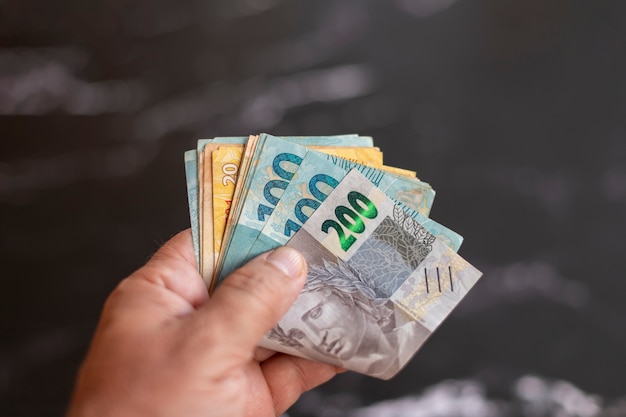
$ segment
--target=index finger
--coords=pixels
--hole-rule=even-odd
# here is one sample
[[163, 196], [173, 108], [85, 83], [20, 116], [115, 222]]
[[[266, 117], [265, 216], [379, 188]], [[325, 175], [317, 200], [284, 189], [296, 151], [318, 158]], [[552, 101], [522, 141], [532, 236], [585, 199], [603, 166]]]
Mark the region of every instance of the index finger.
[[146, 265], [131, 275], [130, 279], [142, 279], [156, 285], [164, 287], [184, 299], [196, 308], [205, 302], [208, 298], [208, 291], [197, 269], [197, 263], [194, 252], [192, 242], [191, 229], [186, 229], [176, 235], [164, 244], [153, 256]]
[[333, 378], [336, 374], [345, 372], [345, 369], [315, 361], [284, 354], [276, 354], [261, 364], [261, 368], [272, 396], [276, 415], [280, 415], [293, 405], [300, 396], [300, 395]]

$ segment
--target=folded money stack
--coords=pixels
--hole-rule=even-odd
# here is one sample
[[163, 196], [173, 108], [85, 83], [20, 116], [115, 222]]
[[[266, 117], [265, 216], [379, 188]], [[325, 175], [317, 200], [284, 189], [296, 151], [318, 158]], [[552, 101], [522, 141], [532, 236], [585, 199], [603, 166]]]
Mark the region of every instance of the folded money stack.
[[189, 204], [194, 246], [200, 272], [211, 291], [232, 271], [256, 255], [283, 245], [297, 248], [308, 260], [308, 278], [301, 294], [277, 326], [266, 335], [260, 345], [270, 349], [320, 361], [387, 380], [399, 371], [479, 279], [482, 274], [456, 253], [463, 237], [428, 218], [435, 194], [430, 185], [417, 179], [415, 172], [383, 165], [381, 150], [373, 146], [373, 138], [354, 135], [311, 137], [278, 137], [262, 134], [248, 137], [222, 137], [198, 141], [197, 149], [184, 153]]

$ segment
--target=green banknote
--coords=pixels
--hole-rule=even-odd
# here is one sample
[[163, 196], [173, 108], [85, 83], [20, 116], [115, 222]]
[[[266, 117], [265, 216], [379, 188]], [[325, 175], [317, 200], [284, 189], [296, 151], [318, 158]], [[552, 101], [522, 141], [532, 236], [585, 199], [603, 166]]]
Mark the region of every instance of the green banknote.
[[194, 253], [198, 264], [200, 263], [199, 238], [198, 233], [199, 226], [198, 207], [198, 184], [197, 161], [197, 154], [196, 150], [185, 151], [184, 156], [188, 203], [189, 207], [190, 223], [191, 224]]
[[288, 312], [264, 338], [261, 345], [267, 348], [332, 364], [386, 380], [400, 370], [480, 278], [482, 274], [431, 233], [361, 173], [354, 168], [342, 180], [287, 244], [303, 253], [309, 265], [306, 285]]
[[337, 146], [370, 147], [374, 144], [372, 138], [355, 135], [331, 136], [310, 136], [276, 137], [266, 134], [261, 134], [252, 158], [252, 163], [249, 170], [243, 174], [242, 196], [233, 216], [230, 220], [233, 224], [230, 233], [225, 238], [223, 253], [218, 262], [216, 275], [218, 283], [226, 276], [248, 259], [247, 255], [286, 188], [293, 177], [295, 172], [305, 155], [310, 151], [306, 146]]
[[243, 195], [234, 217], [230, 219], [233, 223], [229, 236], [225, 237], [224, 254], [217, 268], [217, 283], [242, 263], [265, 223], [293, 176], [302, 159], [309, 150], [304, 146], [277, 138], [270, 135], [261, 135], [252, 159], [252, 164], [244, 179], [243, 190]]
[[[201, 260], [200, 247], [200, 226], [199, 221], [200, 211], [200, 207], [198, 199], [201, 194], [199, 188], [202, 179], [198, 177], [198, 158], [208, 143], [243, 145], [247, 142], [249, 136], [233, 136], [231, 137], [217, 137], [209, 139], [201, 139], [197, 141], [196, 149], [185, 152], [184, 156], [191, 229], [195, 255], [199, 265]], [[365, 136], [360, 136], [356, 134], [347, 134], [345, 135], [323, 136], [289, 136], [281, 137], [281, 139], [301, 144], [303, 146], [311, 146], [323, 144], [327, 146], [352, 146], [369, 147], [373, 146], [373, 138]], [[212, 192], [204, 187], [203, 192]]]
[[462, 237], [458, 234], [425, 216], [430, 210], [435, 193], [428, 184], [412, 178], [403, 177], [332, 156], [310, 151], [303, 159], [293, 179], [289, 184], [246, 258], [249, 259], [261, 253], [285, 244], [319, 206], [352, 168], [359, 170], [365, 177], [403, 207], [415, 219], [429, 231], [454, 250], [458, 250], [462, 242]]
[[188, 200], [194, 252], [199, 266], [200, 264], [200, 247], [199, 218], [200, 214], [199, 209], [199, 200], [200, 190], [199, 190], [201, 178], [198, 177], [198, 157], [201, 153], [207, 144], [212, 142], [223, 144], [244, 144], [248, 137], [219, 137], [211, 139], [202, 139], [198, 141], [196, 149], [192, 150], [186, 151], [184, 155]]

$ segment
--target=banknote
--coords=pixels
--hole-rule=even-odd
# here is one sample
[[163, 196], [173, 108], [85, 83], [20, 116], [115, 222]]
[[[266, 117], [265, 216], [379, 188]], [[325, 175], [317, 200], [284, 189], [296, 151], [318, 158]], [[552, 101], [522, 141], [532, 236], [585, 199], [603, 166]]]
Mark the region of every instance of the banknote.
[[222, 145], [227, 144], [234, 146], [242, 146], [242, 137], [220, 137], [210, 141], [202, 141], [197, 148], [197, 155], [198, 165], [197, 165], [199, 189], [198, 196], [199, 207], [198, 212], [199, 221], [198, 226], [198, 234], [200, 255], [199, 270], [201, 275], [207, 286], [211, 284], [215, 263], [213, 237], [214, 239], [213, 208], [213, 184], [212, 153]]
[[213, 179], [213, 239], [214, 257], [217, 261], [221, 247], [227, 220], [232, 206], [232, 201], [239, 172], [239, 168], [244, 149], [243, 146], [220, 146], [217, 150], [213, 151], [212, 157]]
[[[235, 213], [228, 221], [233, 225], [223, 246], [222, 255], [218, 264], [216, 273], [217, 283], [240, 265], [249, 250], [256, 239], [266, 219], [270, 214], [280, 198], [281, 193], [285, 189], [292, 178], [298, 166], [308, 151], [306, 147], [292, 142], [288, 142], [269, 135], [262, 134], [251, 158], [253, 162], [245, 175], [238, 206]], [[231, 244], [236, 241], [236, 245]]]
[[384, 165], [383, 162], [383, 153], [376, 148], [346, 147], [307, 146], [309, 149], [318, 151], [326, 154], [331, 155], [354, 162], [377, 168], [383, 171], [411, 178], [417, 178], [416, 172], [396, 167]]
[[415, 171], [412, 171], [405, 169], [395, 167], [391, 166], [383, 165], [379, 168], [385, 172], [389, 172], [398, 175], [418, 179]]
[[325, 157], [331, 164], [324, 164], [336, 173], [340, 175], [338, 170], [332, 166], [343, 169], [346, 173], [355, 168], [362, 172], [372, 172], [371, 176], [377, 178], [378, 183], [377, 186], [382, 187], [393, 199], [400, 200], [408, 207], [426, 217], [429, 216], [434, 200], [436, 194], [432, 187], [427, 183], [422, 181], [403, 172], [398, 174], [393, 170], [388, 170], [386, 166], [374, 170], [361, 164], [350, 161], [330, 155]]
[[185, 172], [187, 188], [187, 192], [190, 220], [194, 252], [198, 266], [200, 262], [199, 238], [197, 235], [199, 227], [198, 210], [198, 186], [197, 163], [197, 154], [196, 150], [191, 150], [184, 153]]
[[434, 190], [426, 183], [414, 179], [398, 176], [356, 163], [316, 152], [309, 152], [304, 158], [294, 176], [246, 257], [248, 259], [276, 247], [284, 245], [321, 204], [327, 196], [352, 168], [358, 169], [367, 179], [403, 206], [408, 213], [428, 230], [455, 251], [459, 249], [463, 239], [460, 235], [427, 217], [435, 195]]
[[200, 180], [198, 169], [198, 156], [207, 144], [212, 142], [223, 143], [245, 143], [245, 138], [239, 137], [220, 137], [212, 139], [202, 139], [197, 142], [196, 149], [185, 152], [185, 170], [187, 182], [187, 186], [191, 224], [193, 244], [200, 272], [201, 259], [200, 244], [200, 202], [199, 200], [201, 191]]
[[205, 159], [205, 154], [206, 146], [202, 151], [198, 153], [198, 182], [199, 186], [198, 195], [198, 207], [199, 227], [198, 231], [200, 254], [200, 259], [199, 270], [206, 282], [204, 269], [204, 265], [206, 257], [204, 255], [204, 233], [205, 229], [204, 206], [204, 195], [211, 192], [211, 188], [205, 187], [204, 169]]
[[[191, 223], [193, 243], [200, 272], [202, 272], [201, 257], [202, 252], [200, 248], [202, 231], [200, 224], [203, 220], [202, 214], [203, 214], [202, 206], [204, 201], [204, 186], [200, 187], [204, 173], [204, 161], [199, 157], [203, 152], [205, 148], [208, 144], [229, 144], [242, 146], [248, 141], [248, 136], [234, 136], [230, 137], [217, 137], [209, 139], [201, 139], [197, 141], [195, 153], [192, 150], [185, 154], [185, 168], [188, 187], [188, 198], [195, 199], [189, 203]], [[346, 135], [323, 136], [293, 136], [283, 137], [283, 139], [298, 142], [304, 145], [315, 145], [320, 143], [322, 137], [327, 146], [341, 146], [348, 147], [352, 146], [373, 147], [373, 140], [371, 137], [361, 136], [354, 134], [348, 134]], [[191, 182], [190, 179], [195, 176], [196, 180]], [[195, 210], [191, 212], [192, 207]]]
[[[185, 157], [185, 163], [186, 177], [190, 178], [195, 175], [197, 180], [192, 182], [187, 181], [188, 185], [188, 199], [191, 196], [196, 196], [189, 206], [190, 210], [191, 224], [194, 247], [197, 251], [196, 256], [200, 268], [201, 253], [200, 248], [201, 244], [200, 240], [201, 234], [200, 226], [202, 210], [201, 209], [203, 194], [204, 190], [200, 187], [203, 176], [203, 170], [199, 171], [200, 160], [199, 155], [203, 152], [206, 145], [211, 143], [224, 144], [232, 144], [242, 146], [247, 142], [249, 136], [234, 136], [230, 137], [216, 137], [209, 139], [201, 139], [197, 141], [195, 155], [190, 151]], [[373, 138], [354, 134], [346, 134], [347, 135], [319, 136], [290, 136], [282, 137], [283, 139], [296, 142], [306, 146], [312, 146], [320, 144], [322, 142], [327, 146], [337, 146], [348, 147], [352, 146], [367, 147], [373, 147]], [[192, 207], [195, 211], [191, 212]]]
[[[361, 136], [357, 134], [348, 134], [344, 135], [318, 136], [279, 136], [281, 139], [300, 144], [300, 145], [309, 147], [318, 145], [329, 146], [352, 147], [373, 147], [374, 145], [372, 137], [366, 136]], [[268, 135], [264, 133], [263, 135]]]
[[[246, 185], [248, 184], [247, 172], [253, 161], [259, 136], [255, 135], [251, 135], [246, 138], [242, 137], [230, 138], [228, 139], [236, 139], [236, 141], [230, 140], [227, 144], [242, 146], [244, 150], [243, 158], [239, 169], [240, 175], [237, 177], [243, 177], [243, 181], [237, 181], [231, 204], [236, 209], [233, 211], [229, 211], [226, 227], [223, 236], [230, 236], [230, 230], [237, 224], [241, 207], [237, 205], [239, 200], [245, 200], [247, 193]], [[217, 259], [213, 259], [215, 268], [214, 271], [221, 268], [221, 264], [223, 260], [224, 251], [222, 249]], [[214, 272], [210, 278], [206, 277], [205, 280], [208, 284], [209, 289], [213, 287], [213, 280], [215, 274]], [[201, 260], [205, 252], [201, 249]], [[207, 256], [213, 257], [213, 254]]]
[[239, 201], [244, 201], [247, 190], [245, 187], [249, 182], [250, 177], [248, 173], [252, 164], [257, 145], [260, 139], [260, 135], [251, 135], [248, 140], [244, 149], [238, 172], [238, 178], [236, 182], [231, 204], [231, 210], [229, 210], [226, 224], [213, 278], [208, 290], [212, 291], [216, 284], [216, 280], [219, 275], [219, 271], [221, 271], [224, 260], [232, 241], [232, 232], [234, 228], [238, 223], [242, 207]]
[[[237, 203], [246, 197], [250, 178], [248, 175], [250, 164], [257, 157], [256, 148], [257, 142], [263, 138], [271, 135], [262, 134], [264, 135], [251, 135], [247, 138], [242, 137], [232, 138], [216, 138], [215, 140], [225, 143], [225, 139], [230, 140], [236, 139], [242, 143], [246, 143], [246, 151], [242, 158], [241, 166], [239, 169], [239, 177], [245, 178], [243, 182], [237, 182], [231, 205], [236, 209], [231, 211], [227, 220], [227, 225], [223, 236], [230, 237], [232, 226], [236, 224], [240, 216], [241, 206]], [[373, 147], [373, 140], [371, 137], [361, 136], [354, 134], [346, 135], [322, 136], [284, 136], [279, 138], [284, 140], [308, 147], [317, 146], [348, 147]], [[230, 238], [225, 243], [223, 242], [217, 264], [217, 268], [221, 271], [221, 266], [224, 260], [225, 248], [229, 248]], [[208, 140], [200, 140], [198, 143], [198, 150], [208, 142]], [[377, 154], [382, 155], [379, 150], [376, 150]]]
[[348, 160], [359, 161], [364, 164], [379, 167], [383, 165], [383, 154], [378, 147], [351, 147], [329, 146], [307, 146], [307, 148], [329, 154], [335, 155]]
[[[226, 243], [222, 243], [221, 254], [218, 258], [217, 271], [217, 281], [226, 276], [246, 260], [246, 256], [260, 232], [266, 220], [271, 214], [274, 207], [279, 201], [283, 191], [287, 186], [302, 159], [310, 149], [306, 146], [300, 145], [301, 141], [296, 144], [291, 140], [286, 141], [270, 135], [263, 134], [259, 138], [254, 151], [248, 153], [250, 159], [254, 163], [248, 163], [245, 168], [241, 168], [241, 173], [245, 178], [242, 184], [237, 184], [236, 188], [241, 188], [241, 195], [234, 196], [232, 204], [237, 209], [227, 222], [234, 225], [225, 231]], [[318, 148], [327, 152], [348, 156], [359, 161], [363, 160], [376, 163], [382, 163], [382, 152], [372, 147], [380, 155], [380, 159], [372, 159], [374, 154], [367, 148], [356, 147], [352, 148], [339, 147], [335, 145], [326, 146], [326, 137], [320, 137], [314, 142]], [[305, 143], [313, 143], [312, 139]], [[249, 158], [245, 155], [243, 161]], [[236, 245], [230, 244], [237, 241]]]
[[199, 210], [199, 216], [200, 220], [199, 224], [200, 252], [200, 271], [204, 281], [209, 286], [213, 275], [215, 260], [213, 254], [213, 200], [212, 196], [213, 184], [212, 154], [220, 145], [216, 143], [209, 143], [204, 148], [199, 155], [198, 174], [201, 185], [200, 189], [199, 198], [200, 205]]
[[[212, 152], [213, 184], [213, 220], [214, 258], [218, 260], [229, 212], [232, 206], [236, 183], [243, 154], [243, 145], [223, 145]], [[323, 152], [377, 166], [382, 165], [382, 154], [378, 148], [370, 147], [311, 146], [310, 149], [318, 149]]]
[[402, 368], [480, 278], [481, 273], [428, 231], [382, 191], [357, 170], [353, 169], [342, 180], [287, 244], [303, 253], [308, 263], [307, 281], [301, 293], [287, 313], [263, 339], [261, 346], [294, 355], [321, 361], [383, 379], [391, 378]]
[[[318, 145], [348, 147], [374, 147], [373, 138], [368, 136], [361, 136], [357, 134], [347, 134], [343, 135], [319, 136], [278, 136], [282, 139], [306, 146], [314, 146]], [[204, 146], [208, 143], [237, 144], [246, 143], [250, 136], [231, 136], [229, 137], [216, 137], [208, 139], [201, 139], [197, 141], [197, 151], [201, 152]]]

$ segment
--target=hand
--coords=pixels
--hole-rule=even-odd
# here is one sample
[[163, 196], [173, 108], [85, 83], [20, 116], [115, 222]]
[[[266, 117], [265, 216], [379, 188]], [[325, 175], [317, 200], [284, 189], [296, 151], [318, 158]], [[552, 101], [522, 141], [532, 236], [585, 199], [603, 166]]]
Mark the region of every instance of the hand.
[[305, 281], [307, 267], [302, 255], [290, 248], [279, 248], [254, 259], [227, 278], [210, 298], [197, 269], [191, 243], [191, 234], [188, 230], [179, 234], [164, 245], [145, 266], [120, 283], [107, 300], [87, 357], [81, 369], [69, 411], [68, 417], [165, 416], [185, 417], [206, 416], [278, 416], [294, 403], [302, 393], [330, 379], [340, 370], [332, 366], [262, 349], [256, 347], [264, 334], [275, 325], [296, 298]]

